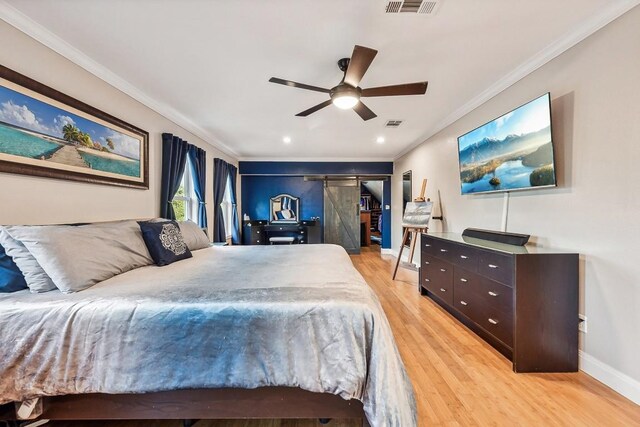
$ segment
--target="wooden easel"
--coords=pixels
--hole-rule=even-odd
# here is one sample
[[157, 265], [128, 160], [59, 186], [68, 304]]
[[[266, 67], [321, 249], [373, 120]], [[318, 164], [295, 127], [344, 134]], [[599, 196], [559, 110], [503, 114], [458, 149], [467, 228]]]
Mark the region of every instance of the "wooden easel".
[[[409, 258], [408, 262], [411, 263], [413, 258], [416, 243], [419, 233], [423, 233], [427, 231], [427, 228], [418, 228], [406, 227], [404, 232], [403, 237], [394, 271], [392, 278], [394, 281], [401, 261], [402, 253], [409, 236], [409, 232], [412, 235]], [[422, 184], [421, 190], [419, 196], [413, 202], [424, 202], [427, 182], [427, 179], [423, 179]]]

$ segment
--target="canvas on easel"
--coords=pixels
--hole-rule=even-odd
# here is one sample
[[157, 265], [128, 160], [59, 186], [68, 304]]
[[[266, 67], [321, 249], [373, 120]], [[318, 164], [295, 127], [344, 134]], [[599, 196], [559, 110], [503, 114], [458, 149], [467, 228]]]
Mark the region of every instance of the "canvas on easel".
[[403, 238], [392, 278], [395, 279], [402, 255], [403, 250], [411, 234], [411, 241], [409, 259], [410, 264], [412, 261], [418, 234], [426, 232], [428, 228], [428, 224], [431, 217], [433, 206], [433, 202], [424, 199], [426, 188], [427, 179], [424, 179], [422, 185], [420, 196], [412, 202], [407, 203], [402, 223], [404, 231]]

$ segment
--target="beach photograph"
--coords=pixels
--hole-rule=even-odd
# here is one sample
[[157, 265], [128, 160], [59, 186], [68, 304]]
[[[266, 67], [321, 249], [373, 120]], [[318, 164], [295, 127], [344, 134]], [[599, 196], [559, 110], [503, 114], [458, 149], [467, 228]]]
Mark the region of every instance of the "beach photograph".
[[549, 94], [546, 94], [468, 133], [458, 138], [461, 187], [462, 194], [515, 190], [556, 185], [551, 129]]
[[0, 84], [0, 159], [19, 163], [22, 159], [29, 164], [92, 174], [128, 178], [142, 178], [141, 159], [143, 152], [143, 140], [87, 118], [32, 97]]

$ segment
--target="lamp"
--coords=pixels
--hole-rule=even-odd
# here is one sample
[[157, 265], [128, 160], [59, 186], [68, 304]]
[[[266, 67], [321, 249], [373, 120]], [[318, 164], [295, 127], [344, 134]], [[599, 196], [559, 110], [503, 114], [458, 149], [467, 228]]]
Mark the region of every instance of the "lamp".
[[341, 109], [349, 109], [354, 107], [359, 101], [360, 96], [360, 92], [359, 88], [355, 88], [346, 84], [342, 84], [334, 88], [333, 88], [330, 94], [332, 103], [337, 107]]

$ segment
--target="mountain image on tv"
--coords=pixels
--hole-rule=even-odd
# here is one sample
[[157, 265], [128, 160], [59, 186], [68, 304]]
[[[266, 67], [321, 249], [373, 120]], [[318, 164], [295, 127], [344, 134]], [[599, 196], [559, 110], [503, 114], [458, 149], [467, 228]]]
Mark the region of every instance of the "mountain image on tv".
[[549, 94], [544, 95], [458, 138], [461, 186], [462, 194], [515, 190], [556, 185], [550, 117]]

